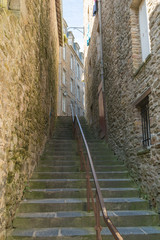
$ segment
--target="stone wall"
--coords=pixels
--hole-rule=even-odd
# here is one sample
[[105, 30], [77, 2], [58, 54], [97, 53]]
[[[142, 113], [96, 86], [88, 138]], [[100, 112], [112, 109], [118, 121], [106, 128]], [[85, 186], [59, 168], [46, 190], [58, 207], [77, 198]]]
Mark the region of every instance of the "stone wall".
[[[154, 207], [158, 206], [160, 202], [160, 184], [159, 173], [160, 169], [159, 165], [160, 153], [160, 103], [159, 99], [160, 89], [160, 70], [159, 66], [160, 62], [160, 41], [159, 43], [160, 31], [159, 27], [160, 21], [160, 0], [147, 0], [147, 5], [149, 17], [149, 22], [151, 45], [151, 53], [143, 64], [141, 58], [140, 38], [138, 30], [139, 28], [137, 18], [138, 16], [131, 6], [132, 2], [139, 2], [134, 0], [126, 1], [116, 0], [112, 1], [108, 0], [102, 0], [102, 19], [103, 41], [104, 64], [105, 78], [106, 108], [106, 117], [109, 140], [110, 145], [119, 158], [123, 160], [127, 165], [131, 175], [139, 185], [141, 190], [151, 201]], [[149, 95], [149, 107], [151, 127], [151, 145], [149, 149], [144, 149], [142, 145], [142, 136], [141, 117], [139, 108], [135, 107], [134, 103], [148, 88], [152, 89]], [[90, 51], [87, 55], [91, 54], [92, 59], [96, 59], [97, 55], [90, 46]], [[96, 86], [95, 93], [90, 101], [93, 102], [96, 95]], [[95, 32], [93, 32], [91, 38], [95, 38]], [[93, 86], [95, 82], [92, 77]]]
[[[100, 83], [100, 52], [99, 45], [100, 41], [99, 30], [99, 24], [98, 13], [94, 18], [93, 15], [93, 1], [91, 0], [86, 1], [84, 0], [84, 25], [85, 31], [84, 29], [85, 34], [84, 39], [84, 56], [85, 60], [84, 64], [85, 68], [84, 73], [85, 71], [85, 96], [86, 102], [85, 100], [87, 122], [88, 121], [93, 127], [93, 128], [98, 130], [99, 133], [99, 116], [98, 95], [98, 87]], [[91, 36], [89, 46], [87, 46], [87, 42], [88, 24]]]
[[47, 138], [51, 133], [54, 126], [54, 120], [56, 115], [57, 97], [58, 65], [58, 54], [59, 50], [57, 24], [55, 1], [50, 0], [40, 1], [27, 0], [21, 2], [21, 7], [20, 16], [18, 17], [11, 11], [4, 10], [0, 9], [0, 93], [0, 227], [0, 239], [5, 239], [5, 228], [11, 226], [13, 217], [20, 201], [23, 195], [23, 192], [43, 150]]

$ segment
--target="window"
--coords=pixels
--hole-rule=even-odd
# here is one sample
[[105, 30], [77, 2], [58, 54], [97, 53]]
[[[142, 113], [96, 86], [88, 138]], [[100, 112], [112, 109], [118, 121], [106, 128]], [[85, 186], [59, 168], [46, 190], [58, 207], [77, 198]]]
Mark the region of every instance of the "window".
[[147, 96], [141, 103], [140, 105], [141, 111], [142, 128], [142, 138], [143, 146], [145, 147], [149, 147], [150, 145], [151, 138], [150, 129], [150, 125], [149, 110], [149, 100]]
[[146, 61], [145, 60], [150, 53], [151, 52], [150, 48], [150, 44], [149, 29], [148, 17], [147, 8], [146, 0], [143, 0], [140, 5], [139, 8], [139, 18], [140, 34], [141, 43], [142, 57], [142, 61]]
[[73, 79], [71, 77], [70, 88], [71, 93], [73, 93]]
[[63, 33], [66, 34], [67, 32], [65, 27], [63, 27]]
[[77, 78], [80, 79], [80, 67], [78, 63], [77, 64]]
[[139, 117], [139, 121], [141, 117], [142, 129], [142, 142], [144, 147], [149, 147], [151, 143], [150, 125], [149, 108], [149, 94], [151, 93], [151, 89], [149, 86], [149, 88], [145, 90], [141, 96], [134, 102], [135, 107], [139, 109], [140, 111]]
[[73, 45], [72, 38], [68, 38], [68, 43], [69, 45]]
[[2, 7], [7, 8], [8, 6], [7, 0], [0, 0], [0, 7]]
[[63, 48], [63, 59], [66, 60], [66, 44]]
[[73, 70], [73, 55], [71, 53], [71, 70]]
[[63, 68], [63, 83], [65, 86], [66, 82], [66, 72]]
[[19, 11], [20, 9], [20, 0], [9, 0], [11, 1], [7, 0], [0, 0], [0, 7], [10, 9], [8, 10], [12, 10]]
[[62, 99], [62, 111], [65, 112], [66, 112], [66, 98], [63, 94]]
[[146, 0], [132, 0], [130, 11], [131, 32], [132, 44], [132, 52], [133, 68], [135, 73], [142, 63], [142, 61], [144, 61], [151, 52], [150, 44], [149, 27], [148, 13], [147, 9], [147, 5]]
[[77, 98], [80, 102], [80, 88], [81, 87], [77, 86]]

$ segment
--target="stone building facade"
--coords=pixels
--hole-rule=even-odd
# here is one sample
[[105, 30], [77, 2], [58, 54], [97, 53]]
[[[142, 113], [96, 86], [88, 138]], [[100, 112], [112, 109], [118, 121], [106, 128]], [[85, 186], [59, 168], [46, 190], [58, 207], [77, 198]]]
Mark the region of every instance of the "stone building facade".
[[[123, 160], [127, 166], [131, 175], [138, 184], [143, 194], [147, 196], [154, 207], [159, 207], [160, 201], [160, 180], [159, 176], [160, 168], [160, 75], [160, 27], [160, 0], [131, 0], [127, 1], [115, 0], [101, 0], [102, 12], [101, 10], [102, 30], [103, 63], [104, 75], [104, 103], [106, 126], [106, 136], [110, 145], [119, 158]], [[86, 87], [86, 101], [87, 119], [97, 129], [99, 129], [99, 119], [98, 88], [101, 82], [100, 73], [100, 44], [99, 46], [100, 34], [99, 10], [97, 7], [97, 13], [93, 17], [93, 7], [94, 1], [90, 0], [84, 0], [84, 16], [85, 38], [85, 50], [84, 54]], [[87, 42], [90, 36], [89, 46], [87, 46]]]
[[5, 239], [6, 229], [11, 226], [13, 217], [20, 201], [28, 181], [31, 176], [34, 169], [43, 150], [46, 140], [51, 133], [54, 126], [54, 122], [57, 112], [57, 97], [58, 73], [59, 45], [63, 44], [62, 34], [61, 7], [60, 1], [47, 0], [43, 1], [36, 0], [14, 1], [0, 0], [0, 240]]
[[58, 115], [61, 116], [70, 116], [71, 114], [71, 109], [70, 105], [72, 104], [74, 110], [76, 114], [80, 116], [84, 116], [85, 113], [84, 108], [84, 104], [85, 90], [83, 68], [84, 70], [83, 62], [84, 56], [82, 52], [80, 52], [80, 48], [78, 43], [75, 42], [73, 33], [67, 31], [67, 24], [65, 20], [63, 20], [63, 31], [66, 36], [68, 40], [66, 42], [63, 47], [60, 48], [59, 56], [60, 60], [59, 65], [59, 74], [58, 107]]

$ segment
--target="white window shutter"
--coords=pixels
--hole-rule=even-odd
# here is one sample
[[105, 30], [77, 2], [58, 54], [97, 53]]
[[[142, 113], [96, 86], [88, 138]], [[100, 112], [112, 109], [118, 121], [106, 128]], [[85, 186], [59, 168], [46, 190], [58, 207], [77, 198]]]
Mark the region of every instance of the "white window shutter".
[[150, 53], [151, 52], [150, 48], [150, 44], [149, 29], [149, 23], [147, 9], [146, 0], [143, 0], [139, 7], [139, 17], [140, 33], [141, 42], [142, 56], [142, 60], [145, 61], [145, 60]]

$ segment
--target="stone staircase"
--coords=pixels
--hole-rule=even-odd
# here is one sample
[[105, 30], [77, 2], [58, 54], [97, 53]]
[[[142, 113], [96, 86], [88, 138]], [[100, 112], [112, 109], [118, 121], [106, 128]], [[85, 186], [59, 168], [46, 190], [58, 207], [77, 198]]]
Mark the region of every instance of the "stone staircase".
[[[25, 198], [20, 206], [13, 224], [13, 229], [8, 239], [16, 239], [29, 240], [33, 239], [40, 240], [62, 239], [89, 240], [96, 239], [94, 230], [95, 222], [92, 212], [86, 212], [86, 188], [85, 173], [80, 172], [80, 159], [77, 150], [77, 145], [72, 135], [72, 125], [71, 118], [67, 117], [58, 117], [54, 136], [46, 145], [45, 151], [38, 166], [33, 175], [29, 185], [29, 189], [25, 194]], [[111, 151], [110, 151], [105, 143], [94, 138], [89, 129], [84, 119], [81, 121], [93, 158], [97, 174], [106, 206], [110, 217], [113, 222], [123, 236], [125, 240], [160, 240], [159, 216], [148, 208], [148, 202], [138, 197], [138, 191], [135, 185], [130, 179], [126, 168], [122, 162], [118, 161]], [[113, 240], [113, 237], [105, 226], [102, 231], [102, 239]], [[104, 225], [102, 220], [102, 227]]]

